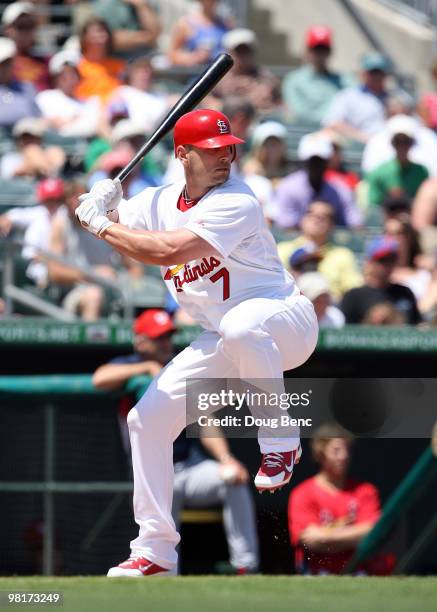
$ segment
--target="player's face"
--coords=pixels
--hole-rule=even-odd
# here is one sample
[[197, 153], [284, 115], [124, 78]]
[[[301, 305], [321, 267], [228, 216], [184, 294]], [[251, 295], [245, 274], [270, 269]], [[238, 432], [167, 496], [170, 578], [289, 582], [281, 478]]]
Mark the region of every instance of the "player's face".
[[350, 457], [349, 443], [346, 439], [340, 438], [333, 438], [326, 444], [323, 455], [322, 468], [334, 476], [340, 478], [346, 474]]
[[139, 334], [134, 336], [134, 347], [136, 353], [142, 356], [147, 356], [148, 359], [154, 360], [164, 365], [171, 359], [173, 352], [172, 332], [153, 339], [149, 338], [148, 336]]
[[229, 178], [233, 154], [233, 146], [227, 146], [210, 149], [200, 149], [191, 145], [186, 152], [185, 160], [181, 160], [184, 165], [187, 178], [201, 186], [207, 187], [211, 187], [222, 184]]

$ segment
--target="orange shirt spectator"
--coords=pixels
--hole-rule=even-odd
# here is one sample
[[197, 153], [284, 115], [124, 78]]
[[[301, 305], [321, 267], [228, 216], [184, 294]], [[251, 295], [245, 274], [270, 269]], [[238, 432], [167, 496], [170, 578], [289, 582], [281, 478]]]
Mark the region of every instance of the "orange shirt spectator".
[[34, 5], [29, 2], [15, 2], [8, 5], [4, 11], [2, 17], [2, 25], [4, 34], [14, 42], [16, 46], [16, 54], [13, 61], [13, 74], [15, 79], [22, 83], [30, 83], [38, 90], [43, 90], [49, 88], [49, 77], [47, 61], [44, 59], [36, 56], [33, 52], [35, 41], [36, 33], [38, 25], [34, 13]]
[[122, 82], [119, 76], [122, 72], [124, 68], [124, 62], [116, 58], [106, 58], [99, 62], [92, 62], [83, 57], [78, 67], [81, 80], [76, 90], [76, 95], [83, 100], [97, 95], [102, 101], [106, 101], [116, 88], [120, 86]]
[[105, 21], [97, 18], [91, 18], [83, 26], [80, 38], [82, 55], [78, 68], [81, 80], [76, 90], [77, 98], [86, 99], [97, 95], [104, 103], [122, 82], [121, 78], [126, 66], [124, 61], [111, 56], [112, 46], [112, 38], [111, 33]]

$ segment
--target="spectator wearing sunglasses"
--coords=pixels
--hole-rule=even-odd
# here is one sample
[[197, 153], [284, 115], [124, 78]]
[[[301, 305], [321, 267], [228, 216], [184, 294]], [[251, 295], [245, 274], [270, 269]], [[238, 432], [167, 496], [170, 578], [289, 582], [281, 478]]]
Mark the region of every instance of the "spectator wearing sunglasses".
[[7, 6], [2, 15], [2, 24], [3, 34], [15, 43], [17, 51], [13, 61], [13, 75], [16, 80], [23, 83], [30, 83], [39, 91], [49, 88], [49, 78], [48, 65], [46, 60], [37, 56], [34, 52], [34, 47], [36, 39], [37, 25], [34, 4], [31, 2], [13, 2]]

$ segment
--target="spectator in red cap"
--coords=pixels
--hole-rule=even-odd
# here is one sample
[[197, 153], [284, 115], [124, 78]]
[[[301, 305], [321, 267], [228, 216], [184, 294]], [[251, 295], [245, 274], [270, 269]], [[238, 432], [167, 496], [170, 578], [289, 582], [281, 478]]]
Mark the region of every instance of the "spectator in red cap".
[[367, 249], [367, 256], [363, 271], [364, 283], [361, 287], [353, 288], [344, 294], [341, 304], [341, 309], [345, 315], [347, 324], [362, 323], [371, 307], [383, 303], [390, 303], [404, 316], [407, 323], [414, 325], [420, 322], [421, 318], [414, 294], [408, 287], [391, 282], [390, 278], [399, 260], [399, 242], [392, 237], [382, 236], [372, 240]]
[[94, 374], [93, 383], [98, 389], [112, 390], [121, 388], [131, 377], [139, 375], [148, 375], [155, 376], [171, 358], [173, 353], [172, 338], [175, 331], [175, 327], [171, 318], [165, 310], [151, 309], [144, 312], [135, 319], [133, 326], [133, 344], [134, 352], [130, 355], [115, 358], [108, 363], [99, 367]]
[[328, 67], [328, 62], [332, 49], [332, 32], [327, 26], [313, 26], [308, 31], [305, 38], [306, 50], [305, 55], [306, 63], [298, 69], [292, 71], [285, 76], [282, 87], [282, 97], [294, 120], [306, 122], [319, 125], [328, 108], [331, 101], [335, 95], [346, 86], [344, 78], [339, 74], [332, 72]]
[[27, 277], [40, 287], [45, 287], [47, 283], [47, 266], [42, 260], [39, 249], [48, 250], [52, 220], [64, 201], [65, 189], [64, 182], [58, 178], [48, 178], [41, 181], [37, 186], [36, 194], [39, 205], [32, 207], [19, 207], [10, 210], [0, 217], [0, 233], [4, 236], [8, 235], [12, 229], [21, 230], [24, 234], [24, 244], [22, 252], [22, 257], [30, 262], [26, 272]]
[[[212, 505], [223, 504], [223, 522], [230, 555], [229, 572], [239, 574], [251, 573], [257, 571], [259, 560], [254, 506], [247, 484], [249, 475], [245, 466], [232, 455], [228, 443], [218, 428], [209, 428], [207, 437], [202, 435], [199, 446], [198, 441], [186, 437], [184, 432], [175, 440], [173, 448], [174, 474], [173, 517], [177, 525], [180, 521], [180, 513], [185, 505], [204, 508]], [[174, 352], [172, 340], [175, 329], [172, 319], [165, 310], [151, 309], [142, 313], [133, 323], [133, 353], [115, 359], [97, 369], [93, 377], [93, 383], [100, 390], [120, 390], [131, 377], [139, 375], [155, 376], [170, 360]], [[122, 438], [126, 452], [130, 453], [126, 416], [133, 403], [125, 397], [120, 404], [120, 425]], [[205, 457], [204, 449], [212, 458]]]

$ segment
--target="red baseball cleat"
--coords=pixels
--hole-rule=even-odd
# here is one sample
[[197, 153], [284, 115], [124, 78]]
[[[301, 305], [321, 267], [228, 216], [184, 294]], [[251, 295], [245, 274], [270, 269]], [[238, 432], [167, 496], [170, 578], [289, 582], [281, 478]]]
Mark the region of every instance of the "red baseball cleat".
[[292, 451], [284, 452], [271, 452], [262, 455], [262, 464], [255, 478], [255, 485], [260, 493], [267, 490], [272, 493], [281, 488], [290, 481], [293, 473], [294, 465], [299, 463], [302, 453], [301, 445], [299, 444], [298, 448]]
[[125, 561], [114, 567], [110, 568], [107, 574], [108, 577], [140, 577], [151, 576], [149, 577], [158, 576], [172, 576], [176, 575], [176, 569], [169, 570], [155, 564], [144, 557], [130, 557]]

